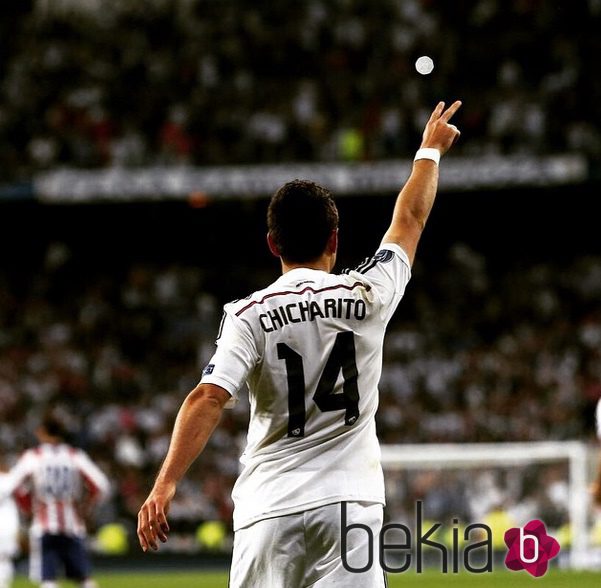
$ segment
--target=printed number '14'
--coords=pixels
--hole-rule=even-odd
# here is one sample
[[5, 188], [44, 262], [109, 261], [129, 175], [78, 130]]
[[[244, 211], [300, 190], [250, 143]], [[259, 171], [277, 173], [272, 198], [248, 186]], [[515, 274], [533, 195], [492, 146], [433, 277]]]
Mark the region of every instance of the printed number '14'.
[[[359, 416], [359, 395], [357, 383], [358, 374], [356, 363], [354, 337], [353, 332], [339, 332], [320, 378], [313, 396], [314, 401], [322, 412], [338, 411], [345, 410], [345, 425], [352, 426], [357, 420]], [[284, 360], [286, 365], [288, 389], [288, 407], [289, 411], [288, 432], [288, 437], [304, 437], [304, 432], [306, 415], [305, 402], [305, 380], [302, 356], [284, 343], [277, 343], [278, 359]], [[341, 369], [343, 377], [343, 391], [339, 394], [332, 394]]]

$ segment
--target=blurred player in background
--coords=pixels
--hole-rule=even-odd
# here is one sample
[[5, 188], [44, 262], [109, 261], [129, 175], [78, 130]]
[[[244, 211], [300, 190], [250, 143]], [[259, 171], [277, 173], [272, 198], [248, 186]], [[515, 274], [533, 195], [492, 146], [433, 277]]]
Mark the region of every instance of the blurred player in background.
[[13, 558], [17, 555], [18, 549], [19, 521], [18, 513], [16, 504], [12, 497], [3, 490], [8, 487], [9, 480], [3, 459], [0, 456], [0, 588], [10, 588], [14, 574], [14, 569]]
[[96, 584], [90, 577], [90, 562], [85, 543], [86, 534], [85, 517], [93, 505], [109, 495], [109, 481], [102, 471], [96, 466], [84, 452], [65, 443], [66, 432], [63, 423], [49, 412], [44, 417], [36, 433], [39, 441], [38, 446], [25, 452], [9, 473], [9, 482], [4, 492], [19, 493], [22, 498], [29, 495], [33, 520], [30, 531], [30, 576], [32, 581], [39, 582], [42, 588], [58, 588], [57, 579], [61, 572], [59, 567], [63, 565], [66, 577], [78, 583], [83, 588], [95, 588]]
[[[592, 489], [593, 499], [595, 503], [598, 507], [601, 507], [601, 459], [600, 457], [598, 467], [597, 476]], [[597, 438], [601, 444], [601, 398], [597, 402], [595, 419], [596, 423], [596, 430]]]
[[268, 241], [271, 252], [280, 258], [283, 275], [269, 287], [226, 306], [215, 353], [196, 388], [188, 395], [178, 415], [168, 453], [151, 493], [139, 512], [138, 535], [143, 550], [154, 549], [168, 536], [167, 513], [178, 482], [206, 444], [225, 407], [235, 404], [240, 388], [248, 381], [251, 409], [247, 445], [240, 461], [244, 466], [233, 490], [235, 536], [230, 586], [270, 588], [313, 586], [384, 587], [384, 574], [378, 564], [358, 575], [345, 569], [344, 560], [355, 568], [363, 566], [369, 549], [367, 532], [345, 534], [346, 551], [342, 553], [343, 515], [349, 524], [365, 524], [377, 537], [383, 521], [384, 483], [375, 425], [384, 331], [404, 292], [421, 233], [434, 201], [438, 184], [438, 161], [460, 134], [449, 122], [462, 103], [456, 102], [445, 111], [441, 101], [428, 120], [412, 172], [397, 200], [389, 227], [376, 254], [349, 273], [331, 274], [337, 254], [338, 213], [329, 191], [311, 182], [294, 180], [278, 190], [270, 202], [268, 213]]

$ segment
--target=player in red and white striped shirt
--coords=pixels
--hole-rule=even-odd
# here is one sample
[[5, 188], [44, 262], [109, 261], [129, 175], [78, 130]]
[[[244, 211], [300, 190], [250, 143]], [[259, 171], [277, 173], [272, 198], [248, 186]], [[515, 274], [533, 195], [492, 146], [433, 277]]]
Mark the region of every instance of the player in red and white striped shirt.
[[80, 583], [83, 588], [92, 588], [96, 584], [89, 578], [90, 566], [85, 544], [86, 530], [83, 513], [96, 503], [107, 497], [109, 492], [109, 480], [84, 452], [64, 443], [64, 428], [59, 420], [50, 414], [45, 416], [42, 423], [36, 432], [40, 445], [25, 452], [9, 473], [8, 491], [13, 492], [22, 506], [30, 507], [33, 519], [30, 531], [31, 539], [30, 576], [33, 581], [41, 582], [41, 588], [57, 588], [58, 564], [63, 563], [67, 577]]

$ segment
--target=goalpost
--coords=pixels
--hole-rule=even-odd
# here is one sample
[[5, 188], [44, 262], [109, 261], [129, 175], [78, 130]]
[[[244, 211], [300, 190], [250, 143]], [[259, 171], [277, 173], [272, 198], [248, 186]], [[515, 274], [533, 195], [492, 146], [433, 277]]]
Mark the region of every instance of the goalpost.
[[588, 450], [584, 443], [576, 441], [562, 442], [494, 443], [460, 444], [425, 444], [385, 445], [381, 446], [384, 472], [398, 471], [439, 470], [447, 469], [464, 470], [478, 468], [484, 469], [557, 463], [565, 460], [568, 464], [568, 481], [569, 495], [567, 509], [571, 533], [571, 544], [569, 564], [573, 569], [586, 567], [588, 548], [588, 514], [589, 510], [588, 481]]

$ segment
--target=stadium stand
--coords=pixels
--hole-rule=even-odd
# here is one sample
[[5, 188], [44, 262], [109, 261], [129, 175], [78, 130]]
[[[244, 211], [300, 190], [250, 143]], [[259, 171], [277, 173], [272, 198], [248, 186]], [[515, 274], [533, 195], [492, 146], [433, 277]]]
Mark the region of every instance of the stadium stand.
[[[220, 0], [179, 2], [176, 9], [168, 2], [103, 3], [62, 1], [58, 2], [22, 2], [3, 23], [0, 66], [5, 73], [0, 88], [0, 131], [8, 140], [0, 155], [1, 180], [19, 179], [35, 171], [66, 164], [79, 167], [253, 163], [286, 161], [365, 160], [402, 157], [417, 144], [426, 111], [450, 88], [461, 88], [463, 102], [470, 105], [459, 124], [470, 141], [458, 146], [454, 154], [517, 153], [554, 153], [576, 150], [597, 158], [601, 152], [599, 89], [592, 74], [599, 47], [600, 5], [595, 0], [570, 2], [569, 8], [532, 0], [437, 3], [417, 0], [373, 2], [339, 0], [281, 4]], [[413, 62], [421, 53], [431, 53], [436, 65], [436, 77], [414, 75]]]

